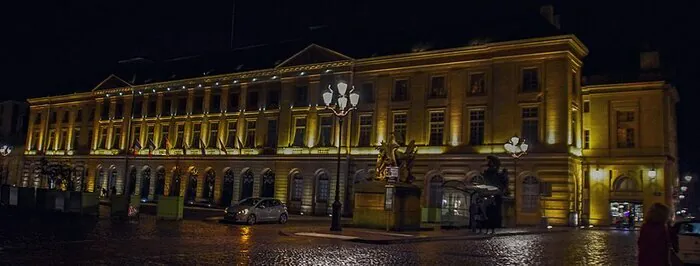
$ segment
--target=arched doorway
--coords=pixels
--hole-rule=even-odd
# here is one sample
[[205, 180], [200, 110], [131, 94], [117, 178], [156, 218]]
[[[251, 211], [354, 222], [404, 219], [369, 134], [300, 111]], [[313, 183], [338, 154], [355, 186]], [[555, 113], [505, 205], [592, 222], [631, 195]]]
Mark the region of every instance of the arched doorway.
[[203, 196], [208, 203], [214, 203], [214, 193], [215, 181], [216, 175], [214, 170], [210, 168], [206, 173], [205, 178], [205, 183], [203, 189]]
[[[160, 196], [164, 195], [165, 189], [165, 170], [162, 166], [158, 168], [156, 175], [156, 184], [154, 193], [156, 196]], [[157, 198], [154, 195], [154, 199]]]
[[621, 175], [613, 182], [610, 194], [610, 215], [611, 223], [617, 227], [622, 228], [632, 228], [640, 225], [643, 221], [643, 204], [644, 198], [641, 186], [636, 178], [631, 175]]
[[261, 178], [262, 180], [261, 184], [260, 193], [261, 197], [267, 197], [271, 198], [274, 197], [275, 174], [269, 169], [267, 169], [263, 174]]
[[129, 171], [129, 179], [128, 183], [127, 192], [126, 190], [127, 195], [131, 196], [135, 194], [137, 179], [137, 172], [136, 167], [134, 167], [132, 166]]
[[170, 191], [169, 195], [172, 196], [182, 196], [181, 191], [181, 178], [182, 180], [181, 174], [181, 170], [178, 168], [174, 168], [172, 172]]
[[243, 199], [248, 198], [253, 196], [254, 182], [254, 176], [253, 172], [249, 169], [247, 169], [241, 176], [241, 184], [240, 199]]
[[115, 194], [119, 194], [116, 186], [118, 175], [118, 173], [115, 167], [111, 167], [108, 182], [109, 191], [110, 195]]
[[231, 168], [227, 168], [224, 172], [223, 184], [221, 200], [221, 205], [224, 206], [230, 206], [233, 199], [234, 185], [234, 172]]
[[149, 193], [150, 193], [151, 175], [151, 171], [150, 167], [147, 166], [143, 168], [141, 175], [141, 181], [140, 192], [141, 200], [144, 201], [148, 201]]
[[328, 214], [328, 208], [330, 205], [330, 178], [328, 174], [324, 171], [319, 171], [316, 176], [315, 193], [315, 202], [314, 215], [324, 215]]
[[300, 172], [295, 171], [290, 175], [289, 191], [290, 197], [288, 206], [290, 214], [291, 213], [297, 214], [301, 213], [301, 210], [303, 198], [304, 183], [304, 179]]
[[106, 185], [107, 183], [104, 169], [102, 167], [98, 167], [97, 171], [96, 169], [95, 180], [96, 180], [93, 186], [94, 186], [93, 191], [99, 192], [101, 197], [106, 197], [108, 192], [107, 191]]
[[197, 177], [198, 175], [198, 171], [195, 167], [191, 167], [188, 173], [189, 177], [188, 180], [186, 193], [185, 198], [185, 202], [186, 202], [191, 204], [195, 202], [198, 183]]

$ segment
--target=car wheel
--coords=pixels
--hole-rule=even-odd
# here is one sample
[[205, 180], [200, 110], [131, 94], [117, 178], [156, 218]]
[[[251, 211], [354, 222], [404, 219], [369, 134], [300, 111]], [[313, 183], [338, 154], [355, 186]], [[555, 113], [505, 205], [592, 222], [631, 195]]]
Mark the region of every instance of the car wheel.
[[254, 214], [252, 214], [248, 216], [247, 220], [247, 224], [250, 225], [254, 225], [256, 222], [256, 218]]
[[287, 222], [288, 218], [287, 214], [281, 214], [279, 218], [279, 223], [281, 224], [285, 224]]

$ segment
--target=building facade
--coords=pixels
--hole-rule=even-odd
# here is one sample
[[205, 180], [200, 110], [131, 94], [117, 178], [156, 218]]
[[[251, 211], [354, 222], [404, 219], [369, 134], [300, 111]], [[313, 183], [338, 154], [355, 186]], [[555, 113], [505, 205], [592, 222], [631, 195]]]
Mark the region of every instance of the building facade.
[[[670, 200], [669, 180], [676, 177], [675, 132], [668, 130], [674, 122], [675, 89], [663, 83], [581, 87], [582, 60], [588, 49], [573, 35], [568, 35], [357, 59], [313, 44], [272, 68], [134, 86], [112, 75], [91, 91], [55, 97], [28, 99], [31, 107], [25, 155], [29, 158], [18, 186], [61, 187], [70, 179], [72, 189], [90, 191], [114, 187], [118, 193], [135, 193], [152, 200], [159, 195], [182, 195], [190, 201], [225, 205], [248, 196], [271, 196], [286, 202], [292, 212], [321, 215], [329, 214], [335, 191], [336, 154], [341, 141], [337, 122], [331, 112], [323, 109], [322, 92], [337, 81], [349, 82], [361, 94], [358, 109], [343, 123], [340, 192], [345, 214], [352, 213], [352, 186], [374, 175], [377, 144], [393, 137], [401, 144], [414, 139], [419, 151], [414, 167], [415, 183], [422, 188], [423, 220], [438, 223], [447, 203], [442, 185], [447, 181], [474, 182], [486, 167], [486, 155], [497, 155], [509, 173], [515, 209], [508, 211], [513, 224], [537, 224], [544, 214], [552, 224], [566, 224], [574, 213], [598, 225], [613, 221], [604, 209], [612, 200], [636, 200], [643, 206]], [[70, 177], [45, 178], [39, 169], [41, 158], [75, 167]], [[515, 134], [526, 139], [531, 148], [517, 163], [504, 152], [503, 144]], [[552, 196], [540, 198], [540, 182], [552, 183]], [[655, 188], [648, 188], [647, 172], [654, 170]], [[622, 130], [634, 140], [619, 147]], [[590, 179], [592, 169], [603, 171], [605, 178]], [[663, 130], [651, 126], [667, 123]]]
[[7, 148], [0, 152], [2, 161], [0, 167], [0, 184], [11, 183], [16, 183], [10, 179], [18, 177], [23, 167], [23, 153], [25, 149], [24, 144], [26, 139], [28, 111], [28, 105], [26, 102], [12, 101], [6, 101], [0, 102], [0, 145]]

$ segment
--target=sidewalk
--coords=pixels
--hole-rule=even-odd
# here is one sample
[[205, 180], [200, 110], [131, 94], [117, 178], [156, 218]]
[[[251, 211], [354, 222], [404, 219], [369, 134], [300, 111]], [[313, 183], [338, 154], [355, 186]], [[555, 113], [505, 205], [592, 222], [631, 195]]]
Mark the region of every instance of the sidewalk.
[[464, 240], [483, 240], [495, 237], [536, 234], [569, 232], [573, 228], [554, 228], [550, 229], [532, 228], [503, 228], [496, 230], [496, 234], [480, 234], [474, 233], [467, 229], [447, 230], [422, 231], [418, 232], [389, 232], [380, 230], [344, 227], [342, 232], [331, 232], [328, 227], [308, 226], [298, 226], [296, 227], [289, 227], [279, 231], [280, 235], [291, 237], [312, 237], [332, 239], [362, 243], [373, 244], [388, 244], [409, 243], [435, 241]]

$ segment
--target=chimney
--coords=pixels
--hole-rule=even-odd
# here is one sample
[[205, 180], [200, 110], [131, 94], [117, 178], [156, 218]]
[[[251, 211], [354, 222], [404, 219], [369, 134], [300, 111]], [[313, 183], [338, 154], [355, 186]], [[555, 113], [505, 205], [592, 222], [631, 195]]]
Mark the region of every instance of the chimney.
[[545, 5], [540, 7], [540, 15], [544, 17], [547, 21], [558, 29], [560, 28], [560, 23], [559, 21], [560, 19], [559, 15], [554, 15], [554, 9], [553, 5]]
[[640, 53], [640, 69], [643, 71], [650, 71], [657, 70], [660, 68], [660, 64], [659, 53], [656, 51], [644, 51]]

